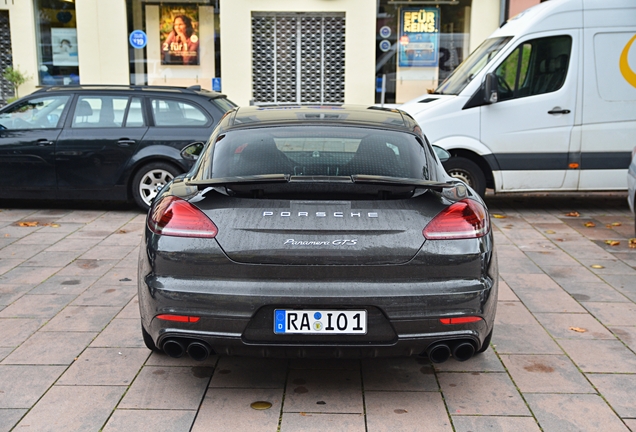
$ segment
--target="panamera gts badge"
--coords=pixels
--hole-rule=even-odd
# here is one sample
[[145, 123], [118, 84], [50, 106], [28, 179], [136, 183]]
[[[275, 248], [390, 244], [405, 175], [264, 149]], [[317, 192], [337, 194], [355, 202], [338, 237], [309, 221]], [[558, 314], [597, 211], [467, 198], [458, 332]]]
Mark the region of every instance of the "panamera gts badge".
[[288, 239], [284, 241], [284, 245], [301, 246], [353, 246], [357, 244], [358, 239], [338, 239], [331, 241], [316, 241], [312, 240], [308, 241], [302, 240]]

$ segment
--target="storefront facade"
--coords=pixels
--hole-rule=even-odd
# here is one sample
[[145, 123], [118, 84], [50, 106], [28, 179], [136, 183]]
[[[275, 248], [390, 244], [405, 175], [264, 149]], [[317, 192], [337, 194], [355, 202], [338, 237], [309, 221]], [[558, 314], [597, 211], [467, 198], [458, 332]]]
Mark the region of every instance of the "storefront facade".
[[[520, 2], [536, 3], [540, 0], [272, 0], [265, 2], [257, 0], [0, 0], [0, 47], [6, 47], [0, 57], [0, 69], [12, 66], [31, 78], [20, 87], [20, 94], [25, 95], [42, 86], [80, 84], [195, 85], [224, 92], [238, 104], [278, 104], [401, 103], [435, 88], [480, 42], [499, 26], [504, 12]], [[3, 78], [0, 82], [1, 100], [14, 96]]]

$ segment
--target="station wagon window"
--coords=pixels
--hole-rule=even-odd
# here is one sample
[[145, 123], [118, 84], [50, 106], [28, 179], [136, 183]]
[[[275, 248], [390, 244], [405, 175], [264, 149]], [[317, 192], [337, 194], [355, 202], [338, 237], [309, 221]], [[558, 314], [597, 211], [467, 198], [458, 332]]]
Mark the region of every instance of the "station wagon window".
[[206, 126], [209, 122], [209, 118], [201, 109], [194, 105], [183, 101], [168, 99], [153, 99], [151, 103], [154, 120], [156, 126]]
[[143, 107], [142, 102], [140, 98], [132, 98], [128, 111], [125, 125], [128, 127], [141, 127], [145, 126], [143, 114]]
[[64, 95], [57, 96], [48, 96], [29, 99], [11, 107], [0, 114], [0, 129], [14, 130], [19, 129], [34, 129], [55, 128], [59, 127], [61, 115], [70, 96]]
[[77, 101], [73, 115], [72, 128], [107, 128], [122, 127], [124, 117], [128, 103], [129, 97], [113, 96], [94, 96], [80, 96]]
[[535, 39], [521, 43], [498, 67], [495, 72], [498, 83], [498, 97], [500, 101], [548, 93], [559, 90], [564, 84], [567, 74], [571, 50], [572, 40], [570, 36], [555, 36]]

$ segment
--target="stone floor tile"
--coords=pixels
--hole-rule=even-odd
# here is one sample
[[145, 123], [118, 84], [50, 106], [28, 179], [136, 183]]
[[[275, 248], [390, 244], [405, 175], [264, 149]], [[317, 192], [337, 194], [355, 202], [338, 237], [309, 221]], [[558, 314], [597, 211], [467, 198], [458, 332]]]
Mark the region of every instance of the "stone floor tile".
[[361, 366], [361, 361], [357, 359], [322, 359], [294, 358], [289, 360], [288, 368], [293, 369], [337, 369], [356, 370], [360, 370]]
[[481, 431], [504, 432], [540, 432], [540, 429], [533, 417], [507, 417], [485, 416], [452, 416], [453, 422], [456, 432], [474, 432]]
[[40, 295], [45, 294], [57, 294], [78, 295], [83, 292], [97, 280], [97, 276], [85, 276], [79, 277], [57, 276], [57, 275], [49, 278], [31, 290], [28, 294], [36, 294]]
[[147, 432], [190, 432], [194, 419], [197, 414], [197, 411], [171, 410], [136, 410], [116, 409], [108, 421], [102, 432], [120, 432], [124, 431]]
[[636, 399], [634, 396], [634, 389], [636, 389], [636, 374], [587, 374], [587, 377], [598, 390], [598, 391], [616, 412], [620, 417], [629, 418], [636, 418]]
[[568, 285], [563, 287], [574, 299], [581, 303], [588, 302], [629, 302], [629, 299], [625, 295], [604, 282], [597, 282], [595, 283], [583, 283]]
[[438, 373], [438, 378], [450, 415], [496, 415], [526, 416], [530, 414], [523, 400], [507, 374], [503, 373], [485, 373], [474, 372], [470, 373]]
[[499, 267], [500, 273], [537, 274], [541, 274], [542, 270], [528, 258], [516, 246], [508, 245], [497, 245], [498, 255]]
[[492, 341], [497, 353], [522, 354], [562, 354], [562, 351], [543, 328], [521, 303], [517, 302], [499, 302], [497, 312], [495, 319], [495, 329]]
[[632, 303], [616, 303], [594, 302], [586, 302], [584, 305], [588, 310], [606, 326], [615, 326], [632, 325], [636, 324], [636, 304]]
[[567, 356], [563, 355], [502, 355], [501, 358], [517, 387], [523, 393], [595, 393], [594, 389]]
[[46, 249], [46, 251], [75, 251], [84, 252], [88, 250], [101, 241], [101, 240], [97, 238], [91, 239], [71, 239], [67, 237], [54, 244]]
[[498, 288], [498, 301], [520, 301], [519, 299], [504, 280], [500, 278]]
[[43, 251], [27, 260], [22, 264], [23, 266], [40, 267], [64, 267], [76, 259], [79, 254], [77, 251], [70, 251], [66, 252], [58, 251]]
[[14, 349], [15, 348], [9, 347], [0, 347], [0, 361], [1, 361], [9, 355]]
[[613, 326], [608, 328], [613, 332], [614, 336], [615, 335], [625, 344], [634, 351], [636, 351], [636, 327], [618, 326]]
[[202, 361], [194, 360], [187, 355], [185, 355], [180, 358], [173, 358], [161, 352], [152, 352], [150, 356], [146, 362], [146, 366], [178, 367], [205, 367], [215, 369], [219, 359], [217, 356], [209, 356], [206, 360]]
[[36, 244], [50, 246], [63, 239], [68, 233], [64, 232], [43, 232], [39, 231], [31, 234], [15, 242], [17, 244], [29, 245], [30, 244]]
[[2, 364], [46, 365], [70, 365], [74, 360], [89, 344], [97, 333], [79, 332], [45, 332], [39, 331], [34, 334], [22, 344], [6, 358], [2, 362]]
[[468, 361], [460, 362], [451, 357], [449, 360], [443, 363], [433, 364], [436, 371], [447, 372], [503, 372], [505, 371], [504, 367], [496, 354], [492, 348], [488, 348], [485, 352], [475, 355], [470, 359]]
[[135, 258], [134, 267], [122, 267], [121, 264], [123, 261], [118, 264], [100, 278], [98, 284], [106, 286], [111, 286], [115, 285], [120, 286], [131, 286], [137, 289], [137, 258]]
[[109, 306], [121, 308], [127, 305], [130, 301], [137, 293], [137, 287], [128, 285], [119, 285], [105, 286], [99, 283], [85, 290], [79, 297], [77, 297], [71, 305], [74, 306]]
[[608, 432], [628, 430], [618, 417], [614, 414], [606, 403], [598, 395], [586, 394], [526, 394], [526, 400], [544, 431], [572, 432], [589, 431], [599, 431]]
[[119, 408], [138, 409], [160, 409], [193, 410], [198, 409], [207, 388], [213, 369], [205, 367], [163, 367], [145, 366], [141, 371], [119, 405]]
[[636, 419], [623, 419], [624, 422], [627, 426], [632, 432], [636, 432]]
[[356, 371], [340, 370], [289, 370], [283, 412], [332, 413], [363, 413], [363, 403], [360, 373]]
[[544, 266], [542, 269], [548, 276], [565, 289], [568, 290], [572, 287], [576, 287], [582, 283], [602, 283], [603, 281], [600, 277], [591, 272], [591, 270], [586, 267], [560, 266]]
[[287, 368], [288, 360], [284, 359], [260, 358], [238, 357], [221, 357], [218, 362], [215, 372], [210, 383], [210, 387], [245, 388], [284, 388]]
[[552, 266], [556, 265], [561, 266], [580, 266], [581, 264], [569, 255], [561, 250], [547, 250], [545, 251], [525, 251], [525, 254], [536, 264], [540, 267], [547, 266]]
[[20, 422], [15, 428], [20, 431], [54, 432], [65, 431], [97, 431], [101, 429], [127, 388], [123, 386], [61, 386], [55, 385], [46, 394]]
[[363, 432], [367, 431], [364, 418], [362, 414], [330, 414], [308, 413], [287, 413], [283, 415], [280, 432], [290, 432], [294, 431], [313, 432], [335, 431], [348, 432]]
[[107, 259], [120, 260], [124, 258], [135, 246], [126, 245], [122, 246], [106, 246], [100, 243], [81, 255], [80, 259]]
[[367, 416], [367, 428], [368, 432], [383, 431], [420, 431], [424, 429], [434, 431], [453, 431], [442, 396], [439, 392], [409, 392], [405, 391], [383, 392], [369, 391], [365, 390], [365, 404]]
[[[1, 275], [8, 272], [24, 262], [24, 259], [19, 259], [4, 258], [0, 259], [0, 275]], [[1, 278], [0, 283], [4, 283]], [[2, 247], [1, 243], [0, 247]]]
[[43, 250], [48, 246], [44, 244], [20, 244], [16, 242], [1, 249], [0, 250], [0, 259], [28, 259], [34, 256]]
[[[596, 259], [589, 259], [585, 260], [581, 260], [582, 264], [589, 267], [591, 271], [598, 275], [632, 275], [632, 277], [636, 276], [636, 270], [619, 260], [615, 259], [608, 260]], [[591, 265], [600, 265], [604, 268], [592, 268]]]
[[608, 339], [612, 340], [616, 337], [601, 324], [591, 315], [587, 313], [578, 314], [562, 313], [534, 313], [535, 317], [554, 338], [559, 339]]
[[15, 347], [21, 344], [40, 328], [46, 321], [43, 319], [15, 318], [0, 318], [0, 343], [0, 347]]
[[634, 276], [629, 274], [617, 274], [605, 275], [601, 275], [601, 278], [610, 285], [618, 290], [623, 292], [626, 290], [634, 289]]
[[28, 410], [24, 409], [0, 409], [0, 432], [10, 432], [13, 428], [24, 415]]
[[606, 260], [615, 258], [613, 256], [601, 247], [589, 241], [588, 239], [583, 238], [579, 241], [557, 242], [558, 246], [578, 261], [604, 259]]
[[135, 232], [122, 235], [116, 233], [109, 236], [103, 240], [102, 244], [106, 246], [111, 245], [126, 245], [135, 247], [139, 245], [141, 238], [142, 231], [140, 229], [139, 232]]
[[31, 408], [57, 379], [65, 370], [65, 366], [32, 366], [0, 365], [0, 408]]
[[585, 309], [565, 291], [559, 287], [556, 289], [545, 289], [540, 286], [533, 289], [517, 289], [515, 292], [527, 308], [533, 313], [549, 312], [570, 313], [584, 313]]
[[130, 385], [139, 370], [151, 353], [145, 348], [87, 348], [68, 369], [57, 382], [58, 385]]
[[98, 332], [104, 329], [112, 319], [121, 309], [121, 307], [89, 306], [68, 306], [56, 316], [46, 325], [42, 329], [42, 331], [49, 332], [64, 332], [68, 331], [85, 332]]
[[0, 318], [38, 318], [49, 319], [53, 317], [77, 296], [73, 295], [35, 295], [25, 294], [9, 306], [0, 312]]
[[126, 257], [125, 256], [115, 268], [120, 270], [123, 268], [136, 270], [138, 261], [139, 253], [139, 246], [136, 246]]
[[9, 305], [17, 300], [32, 289], [32, 285], [12, 284], [0, 284], [0, 305]]
[[636, 355], [617, 340], [582, 340], [562, 339], [558, 341], [564, 350], [583, 372], [598, 373], [636, 373]]
[[131, 299], [131, 300], [122, 310], [117, 316], [117, 318], [135, 319], [140, 320], [139, 302], [137, 295]]
[[439, 391], [433, 368], [428, 360], [410, 357], [402, 358], [384, 358], [362, 359], [362, 374], [365, 391], [371, 391], [375, 390], [386, 391]]
[[[275, 432], [278, 426], [283, 396], [283, 389], [247, 389], [214, 389], [207, 392], [192, 428], [192, 432], [202, 432], [215, 430], [226, 431]], [[272, 404], [271, 408], [264, 410], [253, 410], [250, 405], [258, 401], [268, 402]]]
[[92, 275], [101, 276], [108, 272], [119, 260], [92, 260], [78, 259], [61, 270], [57, 273], [61, 276], [81, 276]]
[[66, 222], [70, 222], [86, 224], [96, 219], [104, 213], [103, 211], [99, 210], [76, 210], [69, 213], [58, 220], [61, 223]]
[[55, 222], [57, 226], [46, 226], [41, 228], [36, 234], [55, 234], [64, 233], [65, 236], [85, 226], [85, 224], [80, 223], [76, 223], [60, 222], [59, 220]]
[[29, 267], [20, 265], [12, 269], [0, 276], [0, 283], [5, 284], [25, 284], [36, 285], [47, 279], [54, 274], [60, 271], [61, 267]]
[[[121, 319], [117, 318], [112, 320], [109, 324], [99, 335], [90, 346], [93, 347], [134, 347], [145, 348], [141, 332], [139, 320], [133, 319]], [[147, 354], [150, 354], [149, 349]]]

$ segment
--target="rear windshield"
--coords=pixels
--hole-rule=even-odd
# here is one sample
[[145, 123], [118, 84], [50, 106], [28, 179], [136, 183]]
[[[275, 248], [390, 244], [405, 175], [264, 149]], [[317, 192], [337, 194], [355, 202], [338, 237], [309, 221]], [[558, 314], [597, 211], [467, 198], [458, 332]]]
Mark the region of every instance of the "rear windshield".
[[428, 180], [427, 160], [423, 146], [418, 137], [407, 133], [349, 127], [299, 126], [295, 127], [261, 128], [233, 131], [219, 137], [213, 148], [213, 157], [211, 166], [203, 166], [204, 176], [208, 178], [220, 178], [272, 174], [284, 174], [296, 176], [349, 176], [359, 174]]

